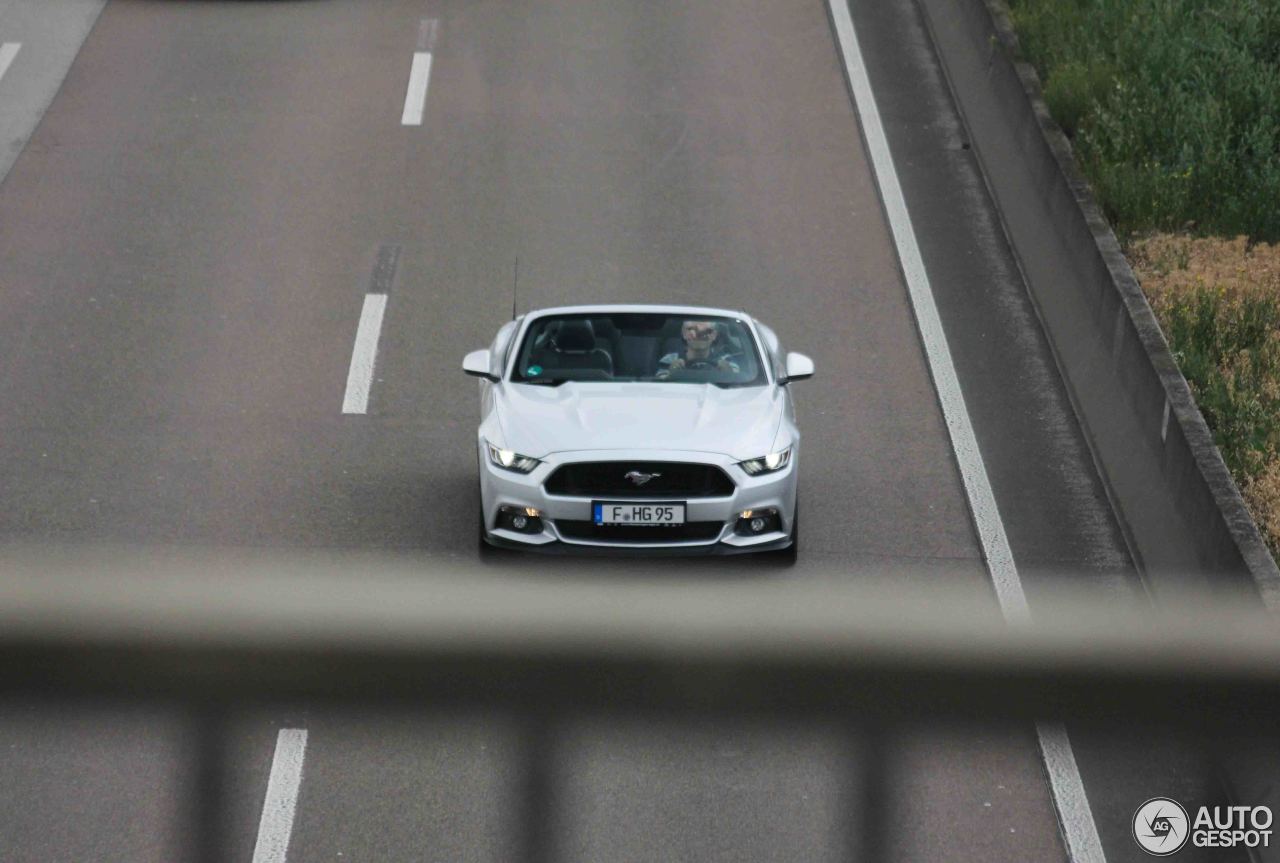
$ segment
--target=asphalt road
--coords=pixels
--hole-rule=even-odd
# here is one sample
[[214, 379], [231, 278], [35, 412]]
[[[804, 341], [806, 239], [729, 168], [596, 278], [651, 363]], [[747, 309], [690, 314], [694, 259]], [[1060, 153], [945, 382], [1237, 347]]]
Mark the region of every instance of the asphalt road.
[[[991, 587], [823, 2], [495, 2], [176, 2], [112, 0], [80, 46], [73, 31], [12, 0], [0, 9], [0, 25], [39, 19], [61, 39], [24, 41], [20, 61], [59, 49], [70, 67], [12, 65], [0, 93], [40, 125], [8, 134], [21, 150], [0, 187], [0, 534], [8, 542], [394, 551], [431, 564], [475, 559], [475, 383], [459, 371], [464, 352], [486, 345], [515, 304], [522, 310], [573, 302], [681, 302], [744, 308], [775, 327], [786, 345], [814, 356], [819, 374], [797, 391], [805, 440], [803, 553], [794, 570], [732, 562], [612, 562], [506, 558], [484, 571], [492, 579], [868, 578], [886, 573]], [[901, 0], [854, 13], [984, 459], [1029, 596], [1065, 578], [1122, 601], [1140, 594], [1133, 566], [912, 4]], [[554, 752], [570, 805], [556, 825], [556, 846], [567, 859], [833, 859], [846, 855], [846, 742], [820, 723], [796, 729], [659, 727], [583, 720], [558, 729]], [[517, 769], [507, 717], [339, 716], [305, 708], [236, 718], [231, 778], [235, 859], [251, 860], [277, 729], [304, 726], [311, 736], [289, 859], [509, 859], [515, 835], [507, 811]], [[112, 706], [72, 712], [24, 702], [0, 712], [0, 859], [172, 860], [183, 839], [167, 821], [185, 774], [180, 718]], [[900, 859], [1062, 860], [1065, 855], [1040, 754], [1031, 729], [922, 730], [903, 733], [896, 791]], [[1111, 860], [1137, 853], [1121, 828], [1139, 799], [1173, 791], [1127, 768], [1100, 743], [1079, 756]], [[367, 414], [341, 413], [353, 337], [381, 248], [398, 247]], [[421, 125], [401, 123], [413, 54], [429, 47], [433, 60]], [[1194, 770], [1182, 789], [1203, 793]]]

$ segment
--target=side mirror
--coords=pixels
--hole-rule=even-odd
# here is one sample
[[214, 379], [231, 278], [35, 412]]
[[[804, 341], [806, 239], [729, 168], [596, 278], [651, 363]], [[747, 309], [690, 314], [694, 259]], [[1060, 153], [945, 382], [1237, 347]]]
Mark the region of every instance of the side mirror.
[[786, 376], [782, 383], [789, 383], [793, 381], [808, 379], [814, 375], [815, 369], [813, 361], [807, 356], [799, 353], [791, 352], [786, 355]]
[[498, 376], [492, 374], [490, 368], [490, 352], [484, 349], [469, 352], [463, 359], [463, 369], [466, 374], [497, 382]]

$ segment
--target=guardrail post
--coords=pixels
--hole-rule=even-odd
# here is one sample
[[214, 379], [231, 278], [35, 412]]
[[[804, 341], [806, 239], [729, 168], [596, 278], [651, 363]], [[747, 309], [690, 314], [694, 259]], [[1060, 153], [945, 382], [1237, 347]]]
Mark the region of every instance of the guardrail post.
[[553, 856], [553, 836], [555, 808], [555, 793], [553, 769], [554, 751], [554, 739], [551, 718], [540, 712], [529, 717], [524, 724], [521, 742], [519, 817], [521, 859], [527, 863], [551, 863]]
[[190, 843], [188, 858], [195, 863], [226, 863], [226, 837], [226, 717], [222, 711], [208, 704], [197, 704], [190, 724], [191, 746], [194, 756], [187, 797], [189, 807]]
[[889, 768], [891, 739], [883, 727], [877, 724], [868, 723], [853, 727], [850, 735], [849, 772], [843, 809], [847, 812], [845, 845], [853, 860], [863, 863], [882, 863], [890, 860], [890, 840], [893, 812]]

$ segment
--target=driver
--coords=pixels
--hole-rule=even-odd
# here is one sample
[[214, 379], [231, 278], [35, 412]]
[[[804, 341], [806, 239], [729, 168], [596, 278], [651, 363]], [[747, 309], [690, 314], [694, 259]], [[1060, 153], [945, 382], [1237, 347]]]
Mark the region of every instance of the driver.
[[655, 378], [660, 380], [669, 378], [674, 371], [681, 369], [713, 368], [724, 372], [739, 373], [739, 367], [731, 357], [728, 345], [716, 344], [719, 334], [715, 323], [711, 321], [685, 320], [681, 331], [686, 347], [684, 352], [672, 352], [660, 358]]

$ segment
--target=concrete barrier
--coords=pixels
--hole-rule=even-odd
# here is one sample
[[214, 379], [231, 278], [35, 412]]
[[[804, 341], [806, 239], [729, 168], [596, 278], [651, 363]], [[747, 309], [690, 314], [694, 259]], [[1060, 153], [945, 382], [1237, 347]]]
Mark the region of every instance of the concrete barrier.
[[1074, 160], [1069, 142], [1049, 115], [1034, 68], [1018, 60], [1019, 48], [1002, 0], [919, 0], [990, 190], [1084, 428], [1095, 459], [1133, 553], [1152, 593], [1190, 578], [1219, 588], [1255, 590], [1268, 608], [1280, 610], [1280, 574], [1244, 504], [1120, 247]]

